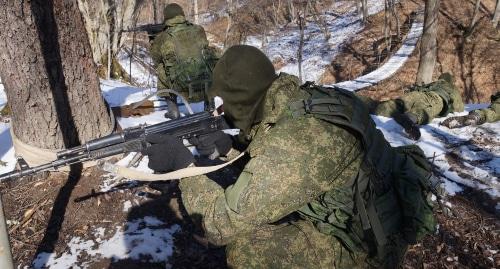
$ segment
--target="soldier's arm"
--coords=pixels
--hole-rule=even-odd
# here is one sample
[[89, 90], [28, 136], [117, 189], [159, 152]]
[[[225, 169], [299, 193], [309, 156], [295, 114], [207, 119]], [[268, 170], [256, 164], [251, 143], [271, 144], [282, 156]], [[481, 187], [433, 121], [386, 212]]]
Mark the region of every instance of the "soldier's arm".
[[259, 136], [252, 144], [250, 149], [251, 159], [237, 179], [236, 183], [224, 189], [206, 177], [201, 177], [182, 180], [180, 184], [183, 202], [190, 215], [201, 218], [207, 235], [210, 241], [215, 244], [225, 244], [237, 235], [253, 231], [260, 226], [277, 221], [300, 208], [337, 184], [343, 184], [355, 175], [359, 167], [361, 150], [358, 140], [346, 131], [330, 124], [311, 118], [302, 118], [293, 122], [280, 123], [273, 128], [263, 137]]

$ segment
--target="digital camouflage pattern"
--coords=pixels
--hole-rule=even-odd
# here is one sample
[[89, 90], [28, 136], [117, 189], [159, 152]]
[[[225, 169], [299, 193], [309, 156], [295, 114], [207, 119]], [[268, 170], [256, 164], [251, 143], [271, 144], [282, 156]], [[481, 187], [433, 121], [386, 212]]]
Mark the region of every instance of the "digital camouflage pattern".
[[363, 96], [364, 101], [370, 104], [372, 114], [395, 118], [399, 114], [403, 114], [409, 112], [416, 116], [417, 121], [416, 124], [421, 125], [428, 124], [433, 118], [445, 116], [451, 112], [460, 112], [464, 110], [464, 105], [460, 94], [452, 82], [444, 79], [440, 79], [424, 86], [414, 86], [410, 91], [397, 99], [380, 102], [375, 101]]
[[480, 117], [480, 122], [495, 122], [500, 120], [500, 91], [495, 93], [495, 94], [491, 96], [491, 103], [487, 108], [483, 109], [474, 110], [473, 112], [477, 113]]
[[[353, 217], [353, 189], [346, 188], [359, 173], [364, 154], [362, 142], [348, 130], [309, 115], [294, 118], [287, 106], [290, 102], [308, 98], [310, 94], [299, 88], [299, 82], [296, 77], [282, 73], [270, 87], [265, 99], [263, 120], [251, 130], [252, 141], [247, 149], [250, 159], [242, 169], [236, 181], [224, 189], [214, 175], [200, 176], [182, 180], [180, 184], [183, 202], [188, 213], [195, 219], [201, 219], [207, 238], [215, 245], [227, 245], [226, 250], [229, 266], [236, 268], [338, 268], [396, 267], [404, 254], [407, 244], [398, 232], [389, 233], [384, 256], [377, 256], [369, 246], [373, 245], [373, 237], [370, 243], [361, 237], [360, 226]], [[419, 188], [403, 183], [413, 195], [423, 196]], [[413, 160], [408, 157], [400, 160], [402, 168], [413, 164]], [[405, 204], [418, 213], [421, 204], [418, 200], [415, 205]], [[391, 207], [385, 215], [391, 217], [390, 211], [399, 210], [399, 207]], [[420, 220], [432, 226], [433, 220]], [[301, 214], [301, 219], [293, 218], [297, 213]], [[311, 206], [315, 208], [314, 213], [309, 215]], [[325, 218], [320, 216], [320, 211], [325, 213]], [[344, 234], [336, 227], [343, 227]], [[410, 218], [414, 216], [409, 214], [404, 216]], [[424, 215], [429, 217], [429, 210]]]
[[478, 109], [471, 111], [468, 115], [462, 116], [457, 116], [451, 117], [443, 121], [441, 124], [449, 128], [457, 128], [472, 125], [479, 125], [488, 122], [495, 122], [500, 120], [500, 91], [491, 96], [491, 104], [486, 108], [482, 109]]
[[156, 68], [158, 79], [158, 89], [172, 89], [177, 91], [192, 102], [204, 101], [205, 97], [205, 90], [210, 86], [212, 70], [217, 60], [217, 56], [215, 50], [209, 46], [204, 29], [200, 26], [189, 23], [181, 14], [165, 21], [166, 29], [155, 38], [151, 46], [151, 55]]

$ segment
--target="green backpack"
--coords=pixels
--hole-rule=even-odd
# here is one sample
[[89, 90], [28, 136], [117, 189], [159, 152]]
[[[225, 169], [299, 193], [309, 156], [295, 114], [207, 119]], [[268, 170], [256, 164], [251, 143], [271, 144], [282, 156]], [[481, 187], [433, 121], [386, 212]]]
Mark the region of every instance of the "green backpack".
[[170, 81], [174, 82], [174, 87], [182, 91], [187, 91], [189, 99], [201, 100], [210, 86], [212, 78], [212, 71], [217, 59], [215, 52], [208, 47], [208, 42], [204, 31], [202, 27], [190, 24], [185, 27], [173, 27], [170, 32], [174, 46], [175, 54], [175, 58], [172, 65], [169, 70]]
[[394, 148], [387, 142], [368, 114], [368, 108], [352, 93], [341, 89], [327, 88], [308, 83], [301, 87], [312, 95], [310, 99], [293, 102], [289, 106], [294, 117], [310, 114], [317, 118], [348, 129], [361, 140], [365, 151], [364, 158], [358, 174], [347, 186], [326, 192], [317, 200], [302, 208], [299, 213], [314, 222], [319, 231], [337, 237], [351, 252], [366, 251], [377, 260], [387, 260], [387, 256], [395, 251], [401, 252], [404, 245], [398, 244], [394, 238], [403, 238], [406, 243], [414, 243], [425, 235], [434, 231], [435, 225], [431, 204], [428, 199], [431, 188], [431, 166], [420, 148], [414, 145]]

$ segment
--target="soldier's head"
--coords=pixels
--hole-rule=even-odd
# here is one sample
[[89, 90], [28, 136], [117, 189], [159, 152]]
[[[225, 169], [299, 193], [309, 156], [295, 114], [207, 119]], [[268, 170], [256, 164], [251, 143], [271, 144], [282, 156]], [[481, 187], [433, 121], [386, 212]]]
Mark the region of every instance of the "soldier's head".
[[447, 81], [448, 83], [453, 84], [454, 84], [455, 80], [452, 74], [451, 74], [447, 72], [442, 74], [441, 74], [438, 79]]
[[176, 17], [177, 16], [185, 16], [184, 12], [181, 6], [175, 3], [172, 3], [165, 6], [164, 11], [164, 20], [166, 21]]
[[266, 94], [269, 87], [277, 77], [274, 66], [264, 53], [255, 47], [244, 45], [236, 45], [228, 49], [223, 55], [217, 63], [213, 71], [213, 84], [209, 91], [209, 96], [220, 96], [223, 100], [223, 106], [226, 120], [234, 127], [242, 130], [243, 135], [247, 135], [252, 125], [261, 121], [263, 113], [263, 107]]

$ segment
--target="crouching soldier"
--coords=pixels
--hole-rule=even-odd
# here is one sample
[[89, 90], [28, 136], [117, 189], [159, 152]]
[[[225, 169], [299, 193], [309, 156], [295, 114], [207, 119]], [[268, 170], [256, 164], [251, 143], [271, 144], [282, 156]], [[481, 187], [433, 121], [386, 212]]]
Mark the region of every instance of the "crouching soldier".
[[[297, 77], [283, 73], [276, 75], [273, 65], [263, 53], [254, 47], [240, 45], [229, 48], [215, 66], [213, 84], [209, 93], [223, 98], [224, 116], [230, 126], [239, 129], [240, 133], [233, 144], [246, 149], [247, 158], [242, 165], [231, 165], [238, 173], [235, 180], [222, 172], [180, 180], [183, 204], [192, 218], [200, 222], [209, 241], [217, 246], [226, 246], [227, 261], [230, 268], [398, 268], [408, 246], [434, 230], [435, 223], [431, 206], [427, 199], [431, 185], [430, 165], [419, 147], [413, 146], [394, 148], [389, 145], [370, 117], [366, 106], [352, 93], [340, 90], [328, 89], [312, 84], [300, 85]], [[164, 172], [189, 166], [194, 162], [193, 157], [178, 139], [171, 137], [152, 144], [149, 167], [156, 171]], [[203, 149], [208, 149], [206, 141], [210, 141], [220, 154], [228, 154], [228, 136], [215, 132], [204, 139]]]
[[[181, 94], [191, 102], [206, 101], [205, 94], [211, 83], [211, 76], [213, 67], [217, 60], [216, 51], [209, 46], [205, 32], [202, 26], [192, 24], [186, 20], [183, 10], [178, 4], [173, 3], [166, 6], [164, 12], [165, 30], [154, 38], [151, 48], [151, 53], [156, 69], [158, 77], [157, 86], [158, 90], [169, 89], [175, 90]], [[166, 115], [175, 118], [178, 114], [176, 103], [176, 98], [173, 96], [169, 98], [172, 102], [168, 102], [170, 115]], [[173, 109], [169, 108], [173, 105]]]

